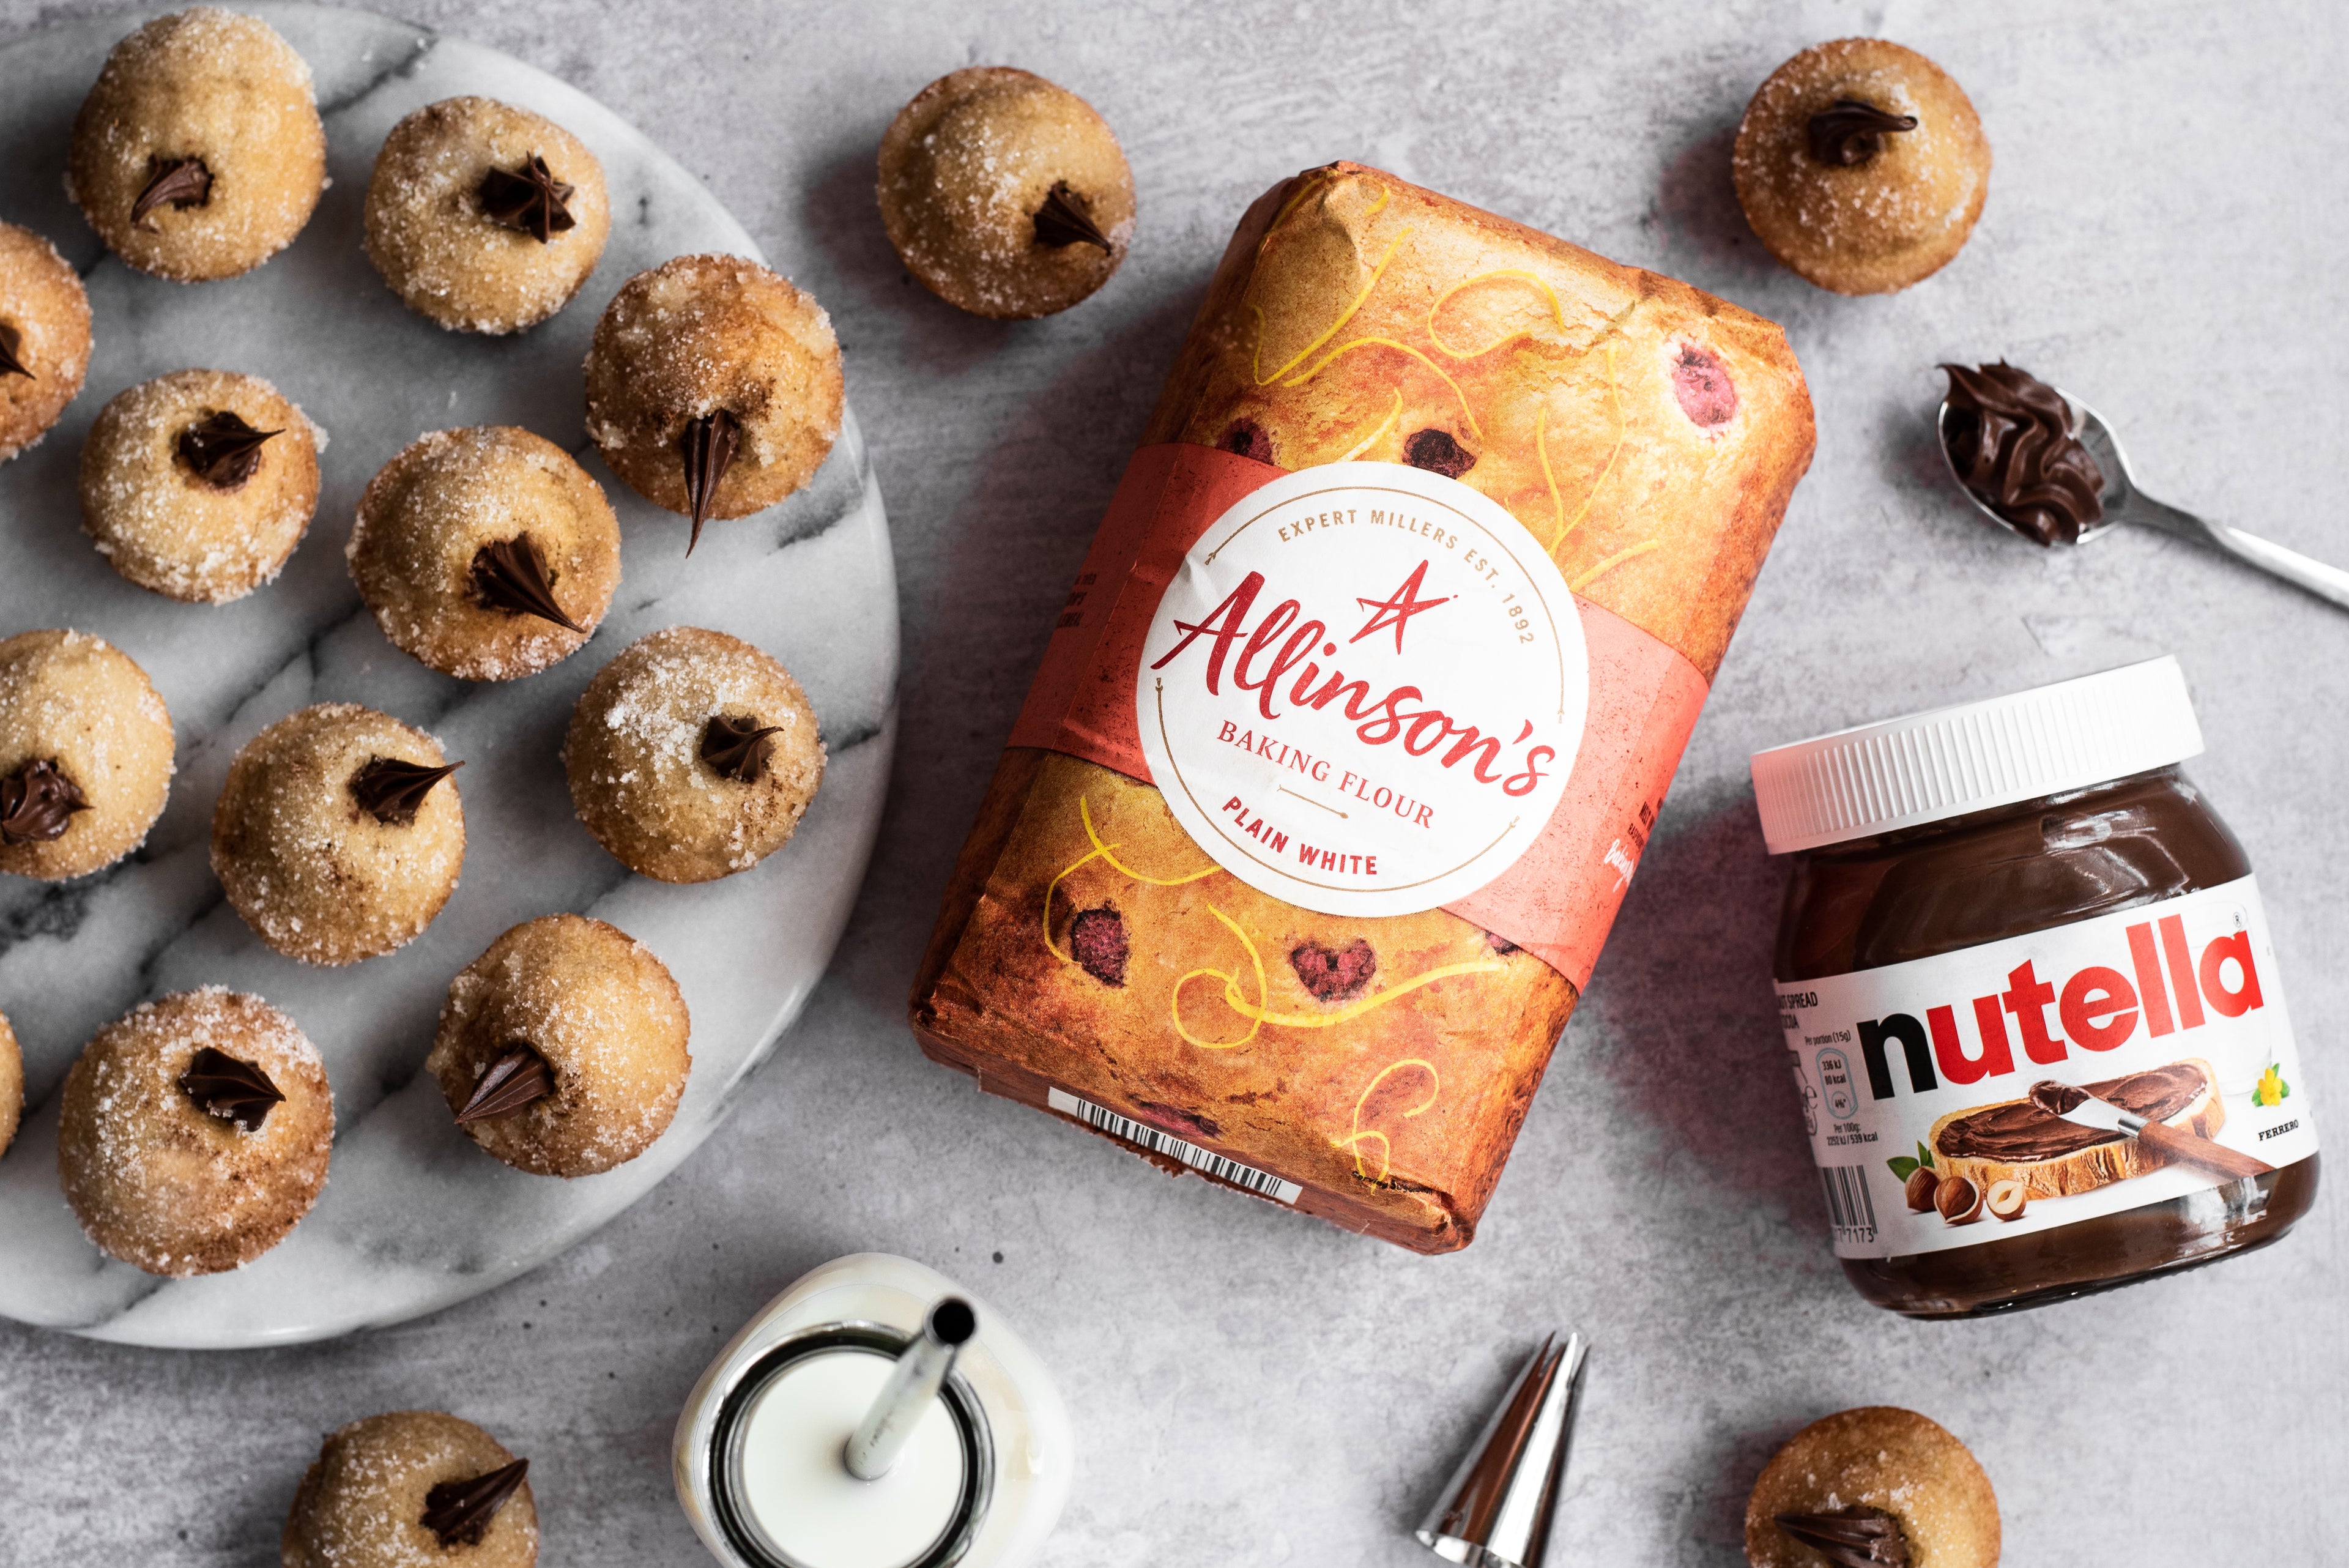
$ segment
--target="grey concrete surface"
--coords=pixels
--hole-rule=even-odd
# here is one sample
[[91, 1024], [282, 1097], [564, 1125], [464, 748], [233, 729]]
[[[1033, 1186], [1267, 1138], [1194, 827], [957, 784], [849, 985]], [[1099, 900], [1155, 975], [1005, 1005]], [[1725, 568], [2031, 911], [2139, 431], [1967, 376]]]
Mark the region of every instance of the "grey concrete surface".
[[[1393, 5], [740, 6], [385, 0], [400, 14], [506, 48], [597, 94], [698, 171], [837, 322], [895, 524], [907, 631], [904, 735], [883, 846], [832, 978], [730, 1125], [652, 1197], [536, 1275], [425, 1321], [309, 1349], [233, 1355], [147, 1354], [0, 1326], [0, 1558], [13, 1563], [261, 1564], [321, 1430], [372, 1410], [425, 1405], [464, 1412], [532, 1456], [550, 1564], [692, 1563], [698, 1551], [669, 1498], [667, 1432], [690, 1379], [742, 1318], [802, 1268], [854, 1248], [898, 1250], [963, 1276], [1000, 1303], [1061, 1372], [1085, 1450], [1053, 1565], [1424, 1563], [1406, 1532], [1518, 1356], [1553, 1322], [1596, 1342], [1555, 1562], [1733, 1564], [1754, 1472], [1796, 1426], [1845, 1405], [1897, 1402], [1930, 1412], [1973, 1445], [2000, 1490], [2011, 1563], [2318, 1563], [2349, 1540], [2349, 1336], [2341, 1332], [2345, 1220], [2335, 1194], [2279, 1247], [2178, 1279], [1996, 1322], [1910, 1324], [1863, 1305], [1833, 1264], [1769, 1006], [1767, 946], [1783, 872], [1764, 857], [1744, 770], [1749, 749], [1848, 722], [2173, 650], [2186, 662], [2211, 750], [2192, 770], [2251, 847], [2276, 927], [2316, 1100], [2344, 1088], [2332, 1038], [2348, 999], [2341, 774], [2349, 617], [2184, 545], [2148, 535], [2050, 556], [1980, 524], [1945, 488], [1927, 429], [1940, 358], [2011, 357], [2090, 400], [2117, 425], [2154, 493], [2336, 560], [2349, 560], [2343, 427], [2349, 125], [2330, 108], [2349, 57], [2344, 12], [2308, 5]], [[1676, 273], [1787, 324], [1817, 399], [1821, 440], [1584, 1007], [1568, 1030], [1475, 1247], [1423, 1260], [1154, 1171], [925, 1064], [903, 1025], [903, 997], [939, 889], [1061, 598], [1233, 220], [1278, 175], [1338, 156], [1359, 158], [1633, 262]], [[1004, 327], [957, 317], [901, 275], [873, 213], [871, 154], [889, 115], [931, 77], [978, 60], [1026, 65], [1087, 95], [1125, 139], [1142, 202], [1133, 257], [1102, 296], [1057, 320]], [[1774, 268], [1742, 225], [1725, 175], [1728, 135], [1753, 86], [1798, 47], [1879, 31], [1940, 58], [1980, 107], [1999, 161], [1972, 244], [1940, 278], [1892, 298], [1837, 300]], [[80, 6], [0, 0], [0, 38]]]

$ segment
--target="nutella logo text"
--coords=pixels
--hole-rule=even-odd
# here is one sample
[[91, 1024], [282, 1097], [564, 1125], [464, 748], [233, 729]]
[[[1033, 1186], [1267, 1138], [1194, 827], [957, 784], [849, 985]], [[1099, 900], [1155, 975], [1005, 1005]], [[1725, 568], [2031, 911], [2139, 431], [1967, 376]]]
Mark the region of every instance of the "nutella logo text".
[[2140, 1033], [2153, 1039], [2202, 1027], [2216, 1018], [2237, 1019], [2265, 1005], [2249, 929], [2238, 929], [2196, 945], [2189, 942], [2181, 916], [2171, 915], [2126, 926], [2126, 953], [2113, 953], [2114, 963], [2090, 963], [2060, 979], [2041, 976], [2029, 958], [2007, 972], [2003, 988], [1966, 1001], [1927, 1007], [1923, 1020], [1902, 1011], [1857, 1023], [1856, 1032], [1870, 1097], [1879, 1101], [1894, 1097], [1902, 1067], [1909, 1093], [1923, 1094], [1947, 1085], [1961, 1087], [2022, 1072], [2035, 1079], [2077, 1053], [2110, 1053]]

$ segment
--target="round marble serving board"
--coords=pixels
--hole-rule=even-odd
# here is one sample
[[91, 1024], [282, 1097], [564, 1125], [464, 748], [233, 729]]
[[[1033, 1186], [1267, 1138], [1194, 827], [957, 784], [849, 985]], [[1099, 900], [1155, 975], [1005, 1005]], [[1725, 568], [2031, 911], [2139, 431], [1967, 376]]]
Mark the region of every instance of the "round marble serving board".
[[[874, 844], [893, 752], [898, 638], [893, 566], [882, 500], [854, 415], [811, 487], [772, 510], [711, 527], [688, 560], [684, 521], [645, 504], [605, 469], [584, 436], [581, 363], [599, 312], [629, 275], [681, 253], [761, 253], [709, 192], [638, 132], [577, 90], [502, 54], [361, 12], [254, 5], [310, 63], [329, 139], [332, 188], [290, 249], [244, 278], [188, 287], [140, 275], [109, 255], [61, 190], [67, 130], [109, 48], [140, 16], [63, 24], [0, 51], [0, 216], [47, 234], [88, 281], [97, 346], [86, 389], [44, 443], [0, 467], [0, 636], [59, 625], [103, 636], [143, 664], [175, 716], [179, 764], [169, 806], [141, 851], [106, 873], [53, 887], [0, 875], [0, 1003], [26, 1050], [26, 1123], [0, 1163], [0, 1314], [104, 1339], [191, 1348], [283, 1345], [409, 1319], [492, 1288], [564, 1250], [652, 1188], [697, 1147], [807, 1000], [837, 942]], [[207, 982], [257, 992], [291, 1013], [324, 1053], [335, 1090], [337, 1137], [324, 1197], [285, 1243], [242, 1271], [185, 1282], [156, 1279], [102, 1256], [81, 1233], [57, 1182], [57, 1100], [65, 1072], [95, 1029], [143, 999]], [[619, 511], [625, 577], [598, 635], [566, 662], [526, 680], [477, 686], [437, 675], [390, 647], [358, 601], [342, 556], [359, 492], [377, 468], [422, 431], [483, 423], [521, 424], [576, 452]], [[673, 971], [691, 1008], [693, 1074], [674, 1125], [648, 1154], [607, 1174], [568, 1182], [521, 1174], [482, 1153], [454, 1127], [436, 1084], [420, 1071], [450, 978], [512, 924], [566, 909], [607, 919], [647, 944]], [[430, 731], [459, 759], [470, 846], [462, 885], [436, 923], [404, 951], [347, 969], [311, 969], [267, 950], [227, 905], [208, 864], [210, 814], [232, 755], [262, 727], [304, 705], [326, 700], [363, 701]], [[574, 818], [557, 749], [564, 722], [594, 670], [641, 635], [676, 623], [719, 628], [756, 642], [792, 668], [816, 706], [831, 759], [822, 791], [792, 843], [755, 870], [701, 887], [669, 887], [628, 875]], [[375, 152], [395, 121], [419, 106], [460, 93], [492, 96], [543, 112], [581, 138], [604, 163], [615, 223], [600, 268], [564, 313], [518, 338], [446, 333], [399, 305], [361, 254], [359, 213]], [[180, 606], [114, 575], [79, 530], [74, 473], [85, 433], [104, 401], [131, 384], [187, 366], [264, 376], [329, 432], [317, 520], [278, 583], [229, 607]]]

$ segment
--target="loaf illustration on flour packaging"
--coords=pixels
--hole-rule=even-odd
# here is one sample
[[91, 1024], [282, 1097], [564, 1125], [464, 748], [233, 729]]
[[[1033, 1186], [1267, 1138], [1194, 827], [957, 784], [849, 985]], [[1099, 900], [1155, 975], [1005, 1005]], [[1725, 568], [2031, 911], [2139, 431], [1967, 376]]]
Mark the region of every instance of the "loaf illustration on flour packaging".
[[1149, 1157], [1424, 1252], [1467, 1245], [1632, 874], [1692, 723], [1815, 440], [1803, 376], [1778, 327], [1679, 282], [1619, 265], [1365, 167], [1341, 162], [1283, 181], [1244, 216], [1080, 574], [953, 877], [911, 1002], [925, 1052], [996, 1092], [1073, 1118]]

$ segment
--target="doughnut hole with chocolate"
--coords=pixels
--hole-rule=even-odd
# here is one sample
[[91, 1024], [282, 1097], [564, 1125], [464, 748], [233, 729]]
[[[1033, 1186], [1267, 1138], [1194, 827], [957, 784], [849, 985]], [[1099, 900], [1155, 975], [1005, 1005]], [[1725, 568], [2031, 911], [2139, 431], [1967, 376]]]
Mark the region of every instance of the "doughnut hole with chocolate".
[[725, 633], [678, 626], [650, 634], [606, 663], [582, 695], [565, 735], [564, 759], [574, 809], [596, 841], [632, 871], [673, 884], [708, 881], [750, 869], [789, 842], [821, 784], [826, 759], [813, 709], [787, 670], [761, 649]]
[[145, 1003], [98, 1032], [67, 1075], [62, 1096], [57, 1163], [64, 1193], [91, 1241], [107, 1253], [152, 1274], [183, 1278], [241, 1267], [281, 1242], [313, 1206], [326, 1181], [335, 1123], [332, 1097], [321, 1056], [292, 1019], [259, 998], [212, 986]]
[[163, 810], [174, 770], [175, 744], [171, 715], [142, 669], [129, 656], [98, 638], [66, 629], [27, 631], [0, 642], [0, 872], [57, 882], [103, 869], [139, 847]]
[[329, 1434], [300, 1482], [280, 1541], [283, 1568], [371, 1568], [375, 1565], [460, 1563], [466, 1568], [533, 1568], [538, 1555], [538, 1521], [527, 1466], [482, 1428], [443, 1411], [400, 1411], [357, 1420]]
[[2002, 1548], [1998, 1502], [1988, 1477], [1966, 1446], [1940, 1425], [1915, 1412], [1889, 1406], [1847, 1409], [1814, 1422], [1791, 1437], [1764, 1466], [1749, 1496], [1744, 1520], [1744, 1548], [1750, 1568], [1814, 1568], [1819, 1564], [1880, 1564], [1884, 1568], [1997, 1568]]
[[218, 604], [233, 601], [274, 580], [305, 534], [316, 508], [322, 433], [266, 380], [239, 374], [191, 369], [169, 374], [119, 393], [99, 413], [82, 449], [78, 477], [83, 528], [115, 571], [140, 587], [181, 601]]
[[36, 443], [50, 430], [83, 387], [92, 347], [90, 309], [80, 278], [48, 241], [30, 229], [0, 222], [0, 462]]
[[573, 1178], [600, 1173], [640, 1156], [668, 1128], [690, 1073], [689, 1021], [683, 997], [667, 967], [648, 950], [610, 924], [567, 914], [532, 920], [507, 931], [451, 982], [426, 1069], [437, 1078], [452, 1115], [475, 1143], [503, 1162], [533, 1174]]
[[[2066, 1299], [2232, 1255], [2282, 1238], [2313, 1202], [2320, 1159], [2265, 918], [2242, 846], [2177, 763], [2202, 748], [2178, 664], [2167, 659], [1828, 736], [1755, 756], [1754, 774], [1772, 850], [1795, 856], [1774, 960], [1787, 1043], [1844, 1272], [1867, 1300], [1915, 1317], [1968, 1316]], [[1901, 783], [1868, 759], [1912, 758]], [[2130, 1130], [2130, 1118], [2165, 1129], [2158, 1142]]]
[[813, 298], [766, 267], [739, 256], [706, 254], [678, 257], [627, 281], [600, 317], [586, 361], [586, 430], [615, 472], [646, 500], [690, 520], [689, 553], [709, 520], [743, 517], [774, 504], [806, 486], [829, 453], [840, 430], [845, 403], [840, 350], [828, 316]]
[[990, 318], [1031, 318], [1067, 309], [1099, 290], [1123, 261], [1133, 227], [1135, 202], [1131, 170], [1109, 125], [1082, 99], [1031, 73], [1011, 67], [971, 67], [930, 83], [900, 111], [880, 142], [878, 199], [886, 231], [908, 271], [936, 296], [962, 309]]
[[1740, 203], [1757, 235], [1784, 265], [1818, 286], [1847, 296], [1890, 292], [1918, 284], [1955, 258], [1979, 219], [1987, 192], [1992, 156], [1974, 109], [1957, 83], [1925, 56], [1884, 39], [1849, 38], [1816, 45], [1784, 63], [1755, 92], [1740, 124], [1733, 155], [1733, 171]]
[[231, 278], [259, 265], [292, 242], [310, 219], [326, 184], [326, 139], [307, 65], [279, 34], [257, 17], [204, 5], [147, 22], [116, 45], [75, 119], [67, 163], [67, 189], [109, 249], [134, 268], [173, 282]]
[[620, 582], [619, 524], [600, 487], [567, 452], [519, 427], [490, 426], [434, 432], [419, 438], [379, 470], [363, 494], [346, 553], [352, 577], [388, 641], [436, 670], [470, 680], [506, 680], [534, 674], [577, 651], [598, 627]]
[[385, 714], [354, 704], [321, 704], [300, 711], [264, 730], [235, 754], [212, 815], [212, 864], [233, 908], [271, 949], [306, 963], [339, 966], [393, 952], [423, 933], [456, 888], [466, 849], [465, 821], [452, 764], [433, 738]]
[[398, 122], [378, 154], [365, 204], [365, 249], [387, 285], [412, 309], [449, 329], [496, 335], [524, 330], [562, 309], [593, 274], [607, 241], [611, 216], [602, 166], [586, 147], [563, 127], [528, 110], [481, 97], [459, 97], [426, 105]]

